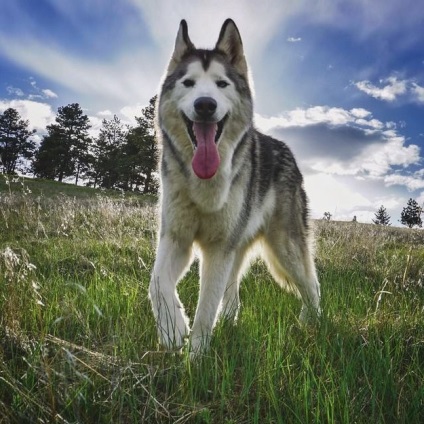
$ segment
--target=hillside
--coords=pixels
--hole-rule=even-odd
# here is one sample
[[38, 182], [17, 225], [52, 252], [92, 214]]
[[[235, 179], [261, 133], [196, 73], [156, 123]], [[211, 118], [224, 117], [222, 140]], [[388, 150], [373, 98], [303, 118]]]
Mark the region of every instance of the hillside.
[[[34, 196], [41, 196], [52, 197], [65, 195], [69, 197], [84, 198], [90, 198], [99, 195], [104, 195], [110, 197], [122, 196], [122, 192], [118, 190], [107, 190], [99, 188], [94, 189], [94, 188], [84, 186], [80, 186], [70, 183], [65, 183], [49, 180], [21, 177], [8, 177], [0, 174], [0, 194], [30, 194]], [[124, 193], [128, 197], [139, 197], [140, 195], [133, 193]]]

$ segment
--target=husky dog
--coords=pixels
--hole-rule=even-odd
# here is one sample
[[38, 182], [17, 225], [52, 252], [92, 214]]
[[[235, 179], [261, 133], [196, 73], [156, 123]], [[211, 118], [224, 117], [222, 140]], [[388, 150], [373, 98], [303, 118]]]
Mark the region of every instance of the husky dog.
[[[220, 313], [228, 319], [236, 319], [240, 305], [239, 292], [240, 280], [252, 256], [252, 249], [260, 253], [274, 278], [281, 286], [292, 290], [302, 298], [303, 304], [300, 319], [304, 321], [319, 314], [320, 291], [313, 258], [308, 221], [308, 211], [302, 176], [287, 144], [260, 133], [254, 127], [252, 97], [248, 82], [248, 70], [238, 29], [232, 19], [227, 19], [222, 26], [215, 48], [211, 50], [197, 49], [190, 40], [186, 21], [181, 21], [173, 54], [166, 72], [157, 106], [157, 133], [162, 146], [160, 167], [161, 179], [161, 219], [157, 254], [151, 279], [149, 293], [161, 343], [168, 348], [180, 347], [190, 334], [190, 349], [195, 354], [207, 348], [214, 325]], [[192, 263], [194, 247], [200, 258], [200, 293], [191, 333], [188, 320], [176, 290], [177, 284]]]

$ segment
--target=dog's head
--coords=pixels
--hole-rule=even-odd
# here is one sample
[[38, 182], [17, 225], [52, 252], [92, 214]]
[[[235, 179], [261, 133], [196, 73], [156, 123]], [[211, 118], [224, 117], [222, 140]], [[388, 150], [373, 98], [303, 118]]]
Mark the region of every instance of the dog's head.
[[[227, 19], [222, 27], [214, 50], [196, 49], [189, 37], [186, 20], [181, 21], [172, 57], [168, 67], [160, 98], [160, 113], [165, 116], [160, 123], [161, 127], [172, 133], [173, 129], [167, 128], [167, 117], [175, 124], [177, 120], [184, 129], [184, 139], [187, 144], [192, 144], [194, 150], [192, 166], [195, 173], [199, 178], [208, 179], [214, 176], [220, 164], [218, 145], [226, 133], [228, 137], [237, 138], [237, 133], [250, 122], [252, 113], [250, 90], [248, 84], [248, 69], [239, 32], [235, 24], [231, 19]], [[232, 123], [231, 133], [225, 128]]]

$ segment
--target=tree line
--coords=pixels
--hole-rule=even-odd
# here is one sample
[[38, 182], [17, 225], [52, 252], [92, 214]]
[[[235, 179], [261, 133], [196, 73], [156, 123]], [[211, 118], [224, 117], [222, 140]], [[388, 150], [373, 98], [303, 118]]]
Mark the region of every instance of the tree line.
[[155, 140], [154, 113], [156, 97], [149, 100], [149, 105], [141, 110], [141, 116], [136, 117], [136, 126], [124, 125], [116, 115], [110, 120], [104, 119], [98, 137], [90, 137], [89, 132], [91, 125], [88, 117], [77, 102], [59, 108], [54, 123], [46, 127], [46, 132], [38, 147], [32, 137], [36, 130], [29, 130], [29, 121], [22, 119], [17, 110], [10, 108], [0, 114], [0, 169], [2, 173], [13, 174], [18, 172], [31, 173], [36, 177], [60, 181], [72, 178], [77, 185], [83, 181], [88, 186], [146, 193], [157, 193], [158, 184], [155, 174], [158, 152]]
[[[415, 199], [410, 198], [407, 203], [406, 207], [402, 210], [399, 222], [409, 228], [412, 228], [416, 226], [420, 228], [422, 227], [422, 221], [421, 216], [423, 213], [423, 209], [418, 203]], [[383, 205], [375, 212], [375, 218], [371, 220], [374, 224], [384, 226], [391, 226], [391, 218], [386, 209]], [[322, 219], [325, 221], [330, 221], [332, 216], [330, 212], [325, 212]], [[356, 216], [354, 216], [352, 221], [355, 222], [357, 221]]]

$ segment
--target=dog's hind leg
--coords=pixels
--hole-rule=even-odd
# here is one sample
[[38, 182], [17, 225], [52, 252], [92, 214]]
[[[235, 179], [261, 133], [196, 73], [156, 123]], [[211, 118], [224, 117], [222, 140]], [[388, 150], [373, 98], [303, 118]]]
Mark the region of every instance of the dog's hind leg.
[[303, 304], [299, 319], [303, 322], [308, 321], [316, 317], [320, 314], [320, 287], [317, 276], [313, 256], [307, 238], [295, 233], [281, 232], [271, 232], [266, 235], [264, 245], [264, 258], [272, 275], [281, 286], [289, 285], [300, 294]]
[[179, 280], [188, 268], [192, 260], [192, 249], [191, 245], [178, 243], [170, 239], [170, 237], [164, 236], [160, 240], [153, 272], [151, 278], [149, 290], [149, 295], [157, 325], [160, 342], [164, 346], [170, 349], [182, 346], [189, 332], [188, 318], [185, 314], [184, 309], [177, 294], [176, 287]]
[[219, 309], [233, 266], [235, 258], [235, 252], [224, 252], [221, 247], [210, 249], [202, 252], [201, 265], [200, 291], [198, 304], [190, 338], [190, 347], [193, 354], [196, 354], [207, 349], [209, 344], [213, 328], [217, 319]]
[[237, 251], [229, 278], [225, 290], [222, 305], [221, 315], [225, 320], [232, 321], [236, 321], [237, 319], [240, 307], [240, 299], [239, 292], [241, 279], [245, 270], [246, 256], [246, 249], [244, 248]]

